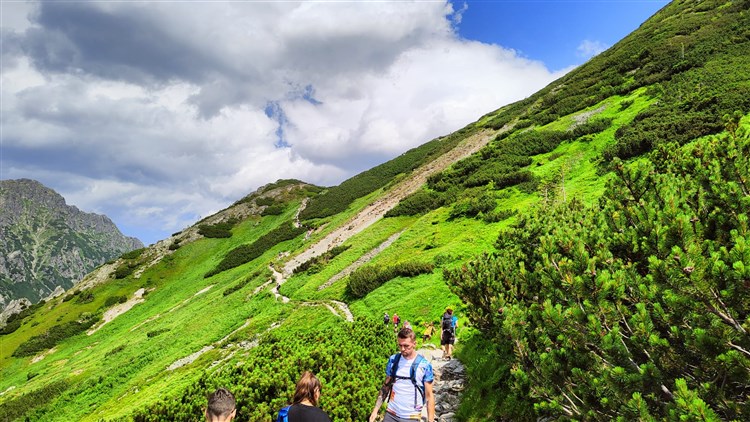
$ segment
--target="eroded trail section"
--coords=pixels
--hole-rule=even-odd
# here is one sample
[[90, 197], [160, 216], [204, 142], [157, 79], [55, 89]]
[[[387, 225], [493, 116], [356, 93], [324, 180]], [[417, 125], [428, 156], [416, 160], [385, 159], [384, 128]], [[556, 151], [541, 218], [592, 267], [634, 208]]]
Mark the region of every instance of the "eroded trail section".
[[[433, 389], [435, 397], [435, 420], [441, 422], [451, 422], [455, 421], [455, 414], [460, 402], [460, 396], [465, 387], [466, 381], [465, 369], [462, 363], [456, 359], [446, 361], [442, 360], [442, 350], [431, 348], [424, 348], [417, 351], [431, 362], [435, 376], [435, 380], [433, 383]], [[427, 417], [426, 408], [423, 412], [423, 416]]]
[[443, 170], [455, 162], [476, 152], [488, 143], [497, 132], [487, 130], [483, 130], [469, 137], [454, 148], [436, 159], [414, 170], [413, 175], [396, 184], [378, 200], [368, 205], [356, 215], [336, 229], [298, 255], [291, 259], [285, 264], [283, 272], [288, 275], [297, 267], [308, 260], [324, 253], [333, 247], [340, 245], [352, 236], [362, 231], [380, 219], [402, 199], [418, 190], [427, 180], [429, 176]]
[[397, 240], [403, 232], [403, 230], [391, 236], [384, 242], [375, 248], [369, 251], [340, 272], [336, 274], [318, 288], [318, 290], [322, 290], [328, 287], [337, 281], [347, 276], [353, 272], [358, 268], [365, 264]]

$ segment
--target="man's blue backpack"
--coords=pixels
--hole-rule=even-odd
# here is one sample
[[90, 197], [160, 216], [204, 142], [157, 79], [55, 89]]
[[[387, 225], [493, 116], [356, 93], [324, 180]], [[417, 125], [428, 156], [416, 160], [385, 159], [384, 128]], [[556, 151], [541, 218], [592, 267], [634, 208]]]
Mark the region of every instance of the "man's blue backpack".
[[422, 405], [425, 405], [425, 399], [424, 383], [421, 387], [417, 382], [416, 377], [416, 372], [419, 365], [424, 358], [423, 356], [418, 354], [410, 368], [410, 374], [409, 378], [396, 375], [399, 363], [402, 356], [399, 352], [395, 356], [391, 369], [390, 377], [392, 383], [399, 379], [410, 379], [415, 388], [414, 405], [416, 409], [417, 401], [417, 390], [420, 394], [422, 399]]

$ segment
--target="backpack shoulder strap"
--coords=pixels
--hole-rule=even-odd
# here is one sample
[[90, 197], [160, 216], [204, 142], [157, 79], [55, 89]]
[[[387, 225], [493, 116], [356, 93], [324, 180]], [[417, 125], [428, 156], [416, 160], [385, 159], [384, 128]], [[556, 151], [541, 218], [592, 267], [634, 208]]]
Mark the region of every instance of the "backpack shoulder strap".
[[281, 408], [278, 414], [277, 421], [275, 422], [288, 422], [288, 413], [291, 406], [288, 406]]
[[392, 383], [395, 381], [399, 363], [400, 363], [401, 355], [399, 352], [391, 357], [392, 364], [390, 374], [391, 381]]
[[410, 371], [410, 378], [415, 388], [415, 407], [416, 405], [416, 391], [418, 391], [422, 398], [422, 403], [424, 404], [426, 398], [424, 388], [424, 381], [420, 387], [419, 382], [418, 384], [416, 377], [417, 370], [422, 361], [426, 359], [422, 355], [418, 354], [411, 366]]

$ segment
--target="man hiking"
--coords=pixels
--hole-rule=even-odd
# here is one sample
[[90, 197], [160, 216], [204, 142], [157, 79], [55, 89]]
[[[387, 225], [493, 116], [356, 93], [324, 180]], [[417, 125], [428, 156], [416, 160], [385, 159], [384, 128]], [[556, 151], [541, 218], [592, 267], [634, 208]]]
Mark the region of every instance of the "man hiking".
[[404, 328], [398, 332], [397, 341], [401, 353], [391, 355], [386, 366], [386, 377], [368, 422], [374, 422], [384, 401], [388, 401], [384, 422], [412, 422], [416, 420], [421, 420], [422, 410], [426, 404], [427, 408], [428, 422], [435, 422], [435, 406], [433, 390], [433, 371], [431, 363], [416, 351], [415, 333], [412, 329]]
[[441, 326], [442, 330], [441, 339], [441, 345], [443, 352], [442, 360], [450, 360], [452, 357], [452, 349], [455, 342], [455, 336], [456, 320], [454, 320], [453, 309], [447, 308], [441, 319]]

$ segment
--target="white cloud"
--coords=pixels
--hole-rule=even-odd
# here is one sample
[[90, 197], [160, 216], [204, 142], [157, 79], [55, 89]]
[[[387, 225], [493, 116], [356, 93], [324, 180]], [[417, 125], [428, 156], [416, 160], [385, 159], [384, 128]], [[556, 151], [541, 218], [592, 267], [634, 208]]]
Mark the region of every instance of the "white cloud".
[[576, 51], [578, 56], [587, 59], [597, 55], [609, 48], [609, 46], [600, 41], [590, 40], [583, 40], [578, 46]]
[[[458, 39], [452, 26], [461, 20], [448, 3], [211, 2], [207, 3], [50, 2], [34, 4], [33, 21], [20, 22], [26, 10], [13, 14], [13, 25], [3, 23], [5, 53], [2, 78], [2, 178], [34, 178], [63, 194], [69, 202], [85, 210], [105, 213], [121, 226], [150, 243], [234, 202], [263, 184], [282, 178], [294, 178], [328, 186], [429, 140], [462, 127], [487, 112], [531, 94], [557, 77], [540, 63], [521, 58], [510, 49]], [[278, 129], [283, 130], [284, 142], [279, 148]], [[270, 104], [277, 106], [276, 113], [266, 113]]]

